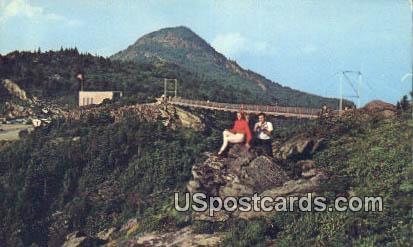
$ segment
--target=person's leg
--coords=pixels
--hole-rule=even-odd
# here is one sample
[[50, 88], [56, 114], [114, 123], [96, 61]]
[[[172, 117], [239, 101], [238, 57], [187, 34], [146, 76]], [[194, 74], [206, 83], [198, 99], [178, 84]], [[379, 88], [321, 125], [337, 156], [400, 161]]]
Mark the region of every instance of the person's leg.
[[235, 135], [234, 134], [227, 130], [224, 130], [223, 133], [223, 143], [218, 154], [221, 154], [226, 148], [228, 144], [228, 139], [231, 135]]
[[222, 154], [222, 153], [226, 148], [229, 142], [230, 143], [241, 143], [244, 139], [244, 135], [240, 133], [235, 134], [230, 132], [231, 131], [226, 130], [224, 131], [223, 132], [223, 143], [218, 154]]
[[266, 154], [271, 157], [273, 156], [272, 151], [272, 142], [270, 138], [269, 140], [265, 140], [262, 142], [264, 142], [263, 144]]
[[258, 151], [258, 155], [262, 155], [264, 151], [265, 152], [267, 151], [264, 149], [264, 145], [263, 140], [262, 140], [258, 138], [257, 137], [255, 145], [255, 149]]
[[236, 143], [240, 143], [244, 141], [244, 134], [238, 133], [236, 134], [230, 135], [228, 138], [228, 142], [231, 143], [235, 144]]

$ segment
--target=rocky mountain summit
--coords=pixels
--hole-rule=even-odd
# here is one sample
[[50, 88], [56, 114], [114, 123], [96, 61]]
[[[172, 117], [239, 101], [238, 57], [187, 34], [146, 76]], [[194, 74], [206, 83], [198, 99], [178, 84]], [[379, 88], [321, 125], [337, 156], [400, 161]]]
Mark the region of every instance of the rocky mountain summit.
[[[135, 43], [109, 57], [112, 60], [121, 61], [148, 62], [161, 66], [165, 64], [172, 64], [195, 74], [199, 75], [208, 80], [208, 87], [211, 87], [212, 82], [216, 82], [223, 86], [230, 91], [235, 90], [248, 91], [250, 96], [241, 98], [244, 104], [247, 100], [271, 104], [277, 102], [278, 105], [296, 105], [316, 107], [321, 106], [321, 102], [325, 103], [335, 108], [337, 104], [336, 99], [327, 98], [299, 91], [282, 85], [248, 69], [242, 68], [237, 62], [227, 58], [222, 54], [217, 51], [205, 40], [189, 28], [184, 26], [165, 28], [149, 33], [137, 39]], [[211, 100], [222, 92], [217, 92], [209, 96]], [[233, 96], [231, 100], [237, 100]], [[215, 100], [219, 100], [218, 96]]]

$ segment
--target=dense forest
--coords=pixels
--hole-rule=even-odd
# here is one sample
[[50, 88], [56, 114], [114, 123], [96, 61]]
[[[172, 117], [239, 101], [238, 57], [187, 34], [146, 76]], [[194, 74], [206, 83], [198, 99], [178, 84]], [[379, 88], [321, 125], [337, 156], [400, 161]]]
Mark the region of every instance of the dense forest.
[[[79, 122], [56, 121], [44, 128], [37, 129], [28, 136], [12, 145], [4, 144], [0, 149], [0, 215], [2, 219], [0, 227], [0, 243], [5, 243], [9, 246], [27, 246], [34, 242], [42, 246], [55, 243], [49, 229], [52, 223], [57, 224], [52, 220], [51, 215], [62, 210], [67, 222], [61, 229], [64, 235], [79, 228], [93, 235], [103, 229], [114, 224], [121, 223], [134, 216], [142, 217], [151, 210], [153, 200], [150, 195], [156, 192], [163, 192], [164, 196], [158, 199], [162, 205], [172, 189], [183, 188], [185, 183], [190, 179], [190, 172], [192, 165], [202, 158], [202, 152], [213, 149], [219, 145], [219, 133], [210, 128], [201, 134], [189, 129], [178, 129], [174, 131], [158, 123], [148, 123], [132, 116], [117, 124], [106, 113], [99, 116]], [[106, 194], [109, 198], [99, 199], [98, 191]], [[57, 236], [60, 242], [63, 236]]]
[[172, 64], [155, 65], [147, 63], [113, 61], [108, 59], [87, 54], [79, 54], [77, 49], [62, 49], [61, 51], [35, 52], [14, 52], [0, 58], [0, 78], [13, 80], [30, 95], [56, 101], [65, 104], [75, 105], [77, 92], [79, 88], [79, 83], [75, 77], [76, 73], [83, 72], [85, 76], [85, 90], [120, 90], [124, 92], [125, 102], [138, 102], [151, 101], [163, 93], [163, 78], [177, 78], [179, 82], [179, 96], [194, 99], [207, 99], [219, 101], [240, 101], [248, 96], [250, 92], [239, 90], [230, 86], [224, 86], [215, 81], [207, 80], [180, 67]]

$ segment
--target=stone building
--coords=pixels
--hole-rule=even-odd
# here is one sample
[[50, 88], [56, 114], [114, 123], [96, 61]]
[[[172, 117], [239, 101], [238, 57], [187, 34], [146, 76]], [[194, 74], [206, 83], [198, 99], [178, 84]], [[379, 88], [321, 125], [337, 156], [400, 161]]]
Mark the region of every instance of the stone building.
[[122, 92], [120, 91], [79, 91], [79, 106], [83, 106], [95, 104], [100, 104], [106, 99], [113, 100], [111, 99], [116, 99], [122, 97]]

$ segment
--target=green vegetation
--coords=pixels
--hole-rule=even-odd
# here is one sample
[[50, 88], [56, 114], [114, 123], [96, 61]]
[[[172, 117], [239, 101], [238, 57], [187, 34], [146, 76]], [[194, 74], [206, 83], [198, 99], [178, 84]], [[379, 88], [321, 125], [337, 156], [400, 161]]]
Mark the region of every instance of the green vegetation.
[[[106, 58], [93, 56], [89, 54], [79, 54], [76, 49], [64, 49], [60, 51], [49, 51], [44, 53], [14, 52], [4, 56], [0, 56], [0, 79], [10, 78], [31, 95], [63, 104], [75, 105], [79, 84], [75, 77], [76, 73], [83, 71], [85, 75], [85, 90], [120, 90], [124, 92], [124, 99], [125, 103], [145, 102], [152, 101], [163, 93], [163, 78], [179, 78], [179, 95], [186, 98], [203, 99], [207, 98], [214, 100], [228, 101], [233, 97], [239, 99], [246, 95], [232, 87], [228, 90], [217, 82], [206, 80], [186, 70], [171, 64], [155, 65], [147, 63], [143, 63], [112, 61]], [[6, 94], [2, 88], [1, 95], [1, 103], [8, 99]]]
[[189, 129], [171, 130], [157, 123], [149, 123], [131, 117], [115, 124], [107, 114], [77, 122], [54, 121], [51, 125], [39, 129], [11, 145], [2, 145], [0, 151], [0, 216], [2, 220], [0, 227], [0, 242], [14, 246], [35, 244], [46, 245], [50, 240], [50, 227], [56, 223], [63, 224], [61, 219], [54, 219], [51, 215], [61, 211], [67, 223], [61, 236], [78, 229], [93, 234], [113, 226], [119, 226], [135, 216], [139, 223], [139, 234], [126, 237], [133, 238], [144, 232], [175, 230], [191, 224], [198, 233], [226, 232], [225, 245], [234, 246], [264, 246], [271, 242], [281, 245], [341, 245], [345, 243], [357, 245], [411, 245], [411, 196], [413, 191], [411, 161], [411, 143], [413, 122], [409, 120], [410, 112], [402, 112], [394, 118], [368, 117], [358, 115], [336, 120], [333, 125], [321, 126], [309, 123], [291, 122], [292, 126], [280, 129], [275, 135], [281, 139], [303, 131], [326, 138], [327, 145], [313, 157], [319, 168], [323, 169], [332, 177], [323, 185], [326, 197], [331, 199], [337, 196], [383, 196], [384, 212], [370, 212], [276, 213], [265, 218], [250, 221], [232, 220], [222, 223], [192, 221], [188, 214], [177, 213], [173, 208], [172, 191], [183, 191], [186, 183], [190, 178], [192, 165], [203, 160], [202, 152], [217, 150], [219, 143], [221, 130], [230, 124], [229, 115], [222, 113], [213, 115], [206, 111], [197, 111], [209, 128], [200, 134]]
[[[0, 56], [0, 80], [11, 79], [30, 95], [34, 96], [63, 105], [75, 106], [79, 84], [74, 76], [81, 70], [85, 75], [85, 90], [120, 90], [124, 92], [123, 102], [127, 103], [146, 102], [152, 102], [163, 93], [164, 78], [177, 78], [179, 82], [178, 91], [180, 97], [192, 99], [207, 100], [221, 102], [232, 102], [287, 105], [301, 105], [309, 107], [318, 107], [323, 103], [332, 101], [317, 96], [313, 96], [279, 86], [266, 92], [274, 92], [274, 96], [264, 96], [253, 89], [256, 84], [249, 81], [242, 87], [238, 87], [239, 78], [231, 74], [229, 82], [225, 73], [210, 72], [218, 78], [214, 78], [205, 75], [208, 71], [201, 73], [193, 69], [171, 63], [148, 61], [125, 61], [113, 60], [88, 54], [79, 54], [77, 49], [62, 49], [58, 51], [48, 51], [43, 53], [33, 52], [13, 52], [4, 56]], [[4, 102], [11, 99], [10, 95], [0, 86], [0, 111], [4, 106]]]
[[[204, 40], [188, 28], [184, 27], [175, 27], [171, 28], [165, 28], [145, 35], [136, 41], [137, 42], [126, 49], [117, 53], [110, 58], [113, 60], [146, 62], [157, 63], [161, 64], [166, 63], [174, 64], [180, 68], [190, 71], [203, 79], [223, 86], [220, 90], [212, 90], [213, 94], [208, 94], [201, 98], [223, 102], [276, 104], [284, 106], [298, 106], [319, 108], [324, 102], [333, 108], [337, 108], [338, 102], [336, 99], [326, 98], [306, 93], [286, 87], [282, 86], [278, 83], [273, 82], [260, 75], [248, 70], [244, 70], [234, 61], [229, 60], [221, 54], [217, 52]], [[197, 87], [200, 84], [192, 84]]]
[[[379, 196], [383, 198], [384, 212], [364, 212], [280, 213], [276, 213], [269, 218], [247, 222], [238, 221], [228, 234], [225, 244], [236, 246], [264, 245], [268, 241], [272, 241], [281, 246], [306, 246], [310, 245], [327, 246], [355, 245], [360, 246], [387, 245], [407, 246], [412, 244], [411, 227], [413, 223], [411, 215], [411, 206], [413, 190], [413, 174], [411, 154], [411, 146], [413, 121], [408, 119], [410, 113], [404, 113], [396, 119], [375, 119], [363, 120], [359, 118], [349, 118], [337, 123], [335, 127], [322, 130], [328, 136], [328, 146], [321, 152], [315, 155], [316, 164], [333, 176], [324, 185], [326, 189], [325, 196], [331, 199], [336, 196], [360, 196]], [[313, 129], [315, 135], [320, 130]]]
[[[60, 210], [68, 217], [67, 233], [77, 229], [93, 234], [107, 227], [123, 223], [131, 217], [142, 217], [152, 210], [155, 201], [162, 205], [166, 197], [172, 197], [169, 191], [184, 186], [189, 179], [192, 165], [202, 158], [201, 152], [211, 149], [210, 143], [218, 136], [211, 135], [205, 136], [188, 129], [180, 129], [173, 131], [160, 124], [144, 122], [133, 118], [126, 119], [119, 123], [113, 123], [107, 115], [103, 114], [99, 118], [86, 120], [81, 123], [57, 121], [44, 128], [38, 129], [25, 138], [10, 145], [4, 145], [0, 151], [0, 216], [2, 220], [0, 226], [0, 242], [11, 246], [28, 245], [34, 243], [45, 246], [48, 240], [48, 228], [52, 222], [50, 216]], [[160, 191], [164, 193], [160, 198], [154, 196]], [[106, 199], [101, 199], [101, 195], [107, 195]]]

